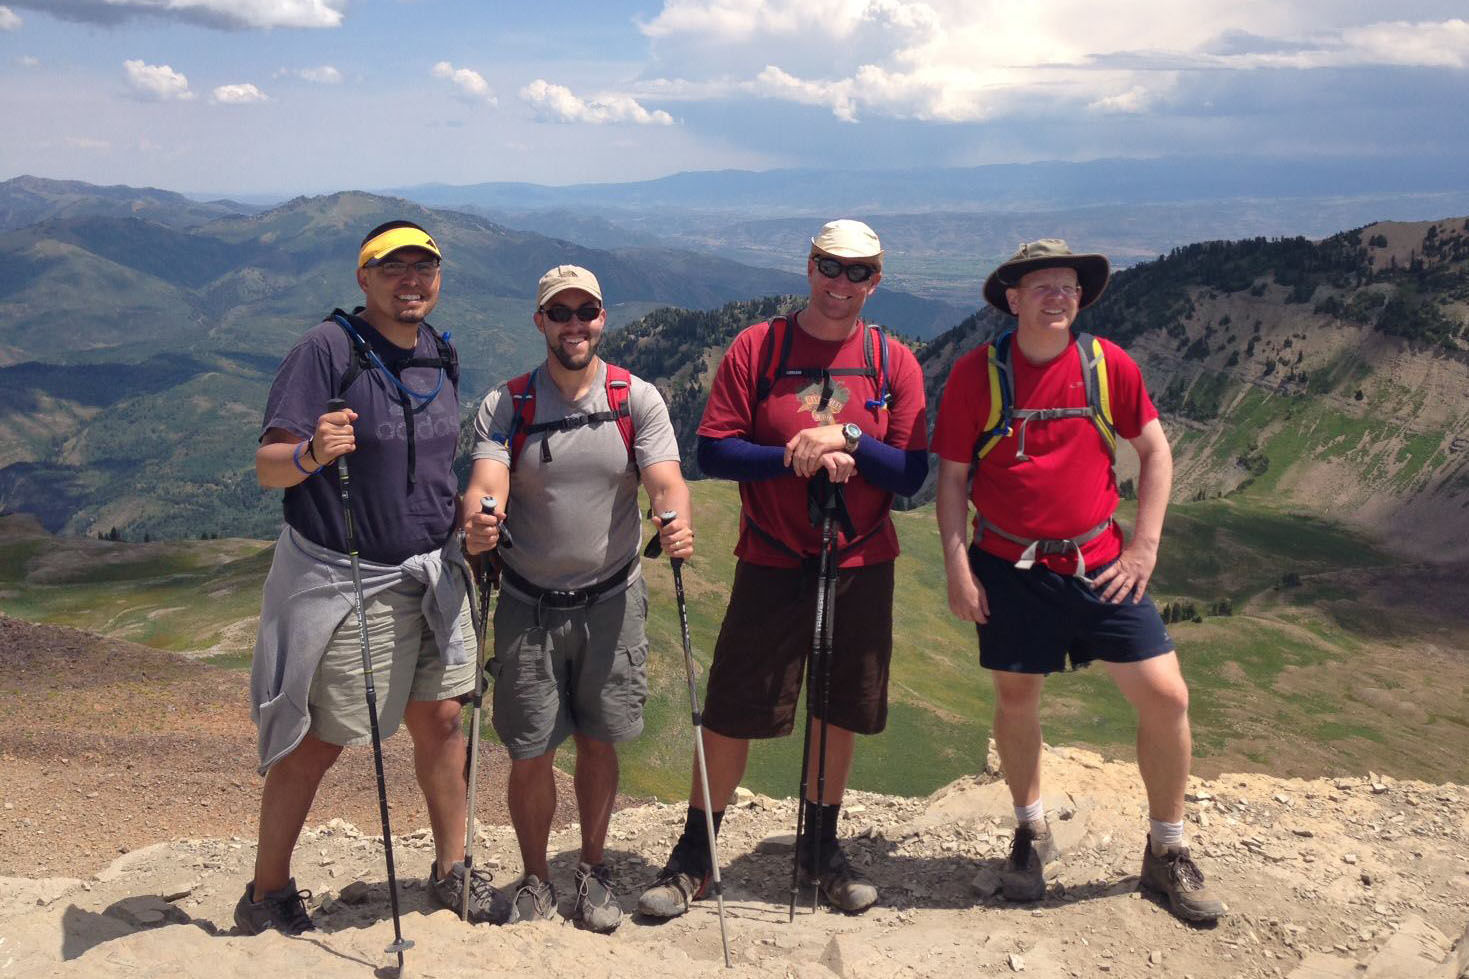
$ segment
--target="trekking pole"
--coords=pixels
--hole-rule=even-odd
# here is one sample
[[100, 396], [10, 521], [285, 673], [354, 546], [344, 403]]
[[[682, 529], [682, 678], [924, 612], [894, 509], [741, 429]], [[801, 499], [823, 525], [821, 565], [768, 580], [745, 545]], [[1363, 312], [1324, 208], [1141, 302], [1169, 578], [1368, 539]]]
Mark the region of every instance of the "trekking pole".
[[[360, 636], [366, 699], [372, 742], [391, 908], [395, 940], [384, 951], [397, 955], [399, 975], [403, 973], [405, 951], [414, 946], [413, 942], [402, 937], [386, 788], [373, 671], [354, 520], [351, 504], [349, 467], [345, 454], [336, 460]], [[328, 401], [328, 411], [341, 411], [347, 407], [346, 402], [338, 397]]]
[[[806, 720], [802, 751], [802, 761], [798, 800], [795, 844], [793, 854], [788, 921], [793, 921], [795, 908], [800, 886], [799, 876], [800, 856], [807, 804], [806, 797], [809, 784], [809, 760], [814, 722], [813, 698], [815, 694], [818, 660], [823, 659], [823, 640], [829, 637], [824, 624], [828, 615], [826, 581], [829, 562], [834, 554], [835, 528], [833, 507], [825, 501], [831, 493], [828, 474], [823, 469], [817, 476], [818, 488], [824, 495], [820, 509], [822, 540], [816, 599], [816, 607], [811, 655], [807, 664], [806, 693]], [[822, 729], [819, 745], [818, 800], [813, 816], [813, 831], [819, 839], [821, 817], [820, 794], [824, 788], [825, 736], [825, 719], [823, 714]], [[815, 867], [818, 877], [817, 892], [813, 902], [813, 912], [819, 899], [819, 862]], [[812, 856], [819, 857], [819, 851]]]
[[[670, 558], [680, 621], [694, 736], [696, 765], [700, 782], [712, 870], [711, 887], [717, 901], [720, 930], [725, 967], [732, 968], [726, 931], [724, 905], [714, 822], [702, 736], [702, 718], [696, 686], [696, 669], [691, 649], [691, 640], [685, 593], [681, 573], [683, 558]], [[655, 535], [643, 554], [655, 558], [661, 549], [659, 538]], [[661, 520], [665, 523], [676, 518], [676, 511], [660, 513]]]
[[[489, 567], [489, 555], [481, 555], [481, 573], [479, 577], [480, 614], [478, 627], [479, 650], [475, 687], [471, 702], [471, 727], [467, 760], [467, 819], [464, 856], [464, 885], [461, 900], [461, 920], [468, 922], [473, 875], [473, 852], [476, 830], [476, 796], [482, 702], [485, 684], [485, 644], [489, 626], [491, 596], [495, 582]], [[483, 497], [481, 501], [481, 513], [493, 515], [497, 505], [494, 497]]]
[[[820, 729], [818, 752], [817, 804], [813, 829], [814, 849], [813, 860], [818, 880], [813, 897], [813, 913], [817, 908], [820, 898], [820, 874], [822, 866], [821, 842], [823, 838], [824, 804], [826, 781], [828, 724], [837, 578], [835, 529], [825, 531], [831, 520], [828, 516], [824, 521], [822, 568], [817, 586], [821, 589], [823, 613], [820, 618], [822, 631], [819, 661], [816, 665], [820, 681], [819, 705]], [[833, 513], [841, 491], [840, 485], [828, 484], [827, 514]], [[808, 689], [808, 698], [817, 695], [814, 687]]]

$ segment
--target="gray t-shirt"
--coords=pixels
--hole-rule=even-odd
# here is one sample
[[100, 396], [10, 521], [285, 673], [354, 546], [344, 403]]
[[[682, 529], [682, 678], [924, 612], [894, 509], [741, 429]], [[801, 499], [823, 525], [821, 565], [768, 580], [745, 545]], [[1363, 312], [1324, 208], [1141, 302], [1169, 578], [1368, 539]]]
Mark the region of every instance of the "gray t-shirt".
[[[606, 580], [636, 556], [642, 540], [638, 497], [639, 478], [616, 422], [602, 421], [566, 430], [539, 432], [527, 437], [511, 477], [507, 513], [515, 547], [500, 551], [501, 559], [512, 571], [542, 588], [561, 590], [581, 589]], [[632, 417], [637, 468], [681, 458], [665, 403], [653, 385], [632, 376], [628, 404]], [[491, 459], [510, 466], [510, 453], [506, 440], [515, 412], [507, 385], [500, 385], [486, 396], [475, 419], [474, 460]], [[568, 403], [541, 367], [535, 377], [535, 422], [540, 423], [578, 414], [609, 411], [604, 363], [584, 399]], [[551, 462], [542, 462], [542, 442], [549, 439]], [[641, 569], [635, 564], [627, 580], [636, 581]]]

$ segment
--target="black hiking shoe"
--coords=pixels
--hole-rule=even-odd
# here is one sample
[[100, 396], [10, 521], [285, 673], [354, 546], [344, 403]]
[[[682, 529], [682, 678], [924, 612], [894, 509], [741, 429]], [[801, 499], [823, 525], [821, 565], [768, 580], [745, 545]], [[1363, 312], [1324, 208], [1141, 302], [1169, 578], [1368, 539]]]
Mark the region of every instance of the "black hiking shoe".
[[706, 894], [712, 875], [707, 854], [700, 854], [681, 840], [675, 847], [668, 861], [655, 880], [639, 897], [638, 913], [652, 917], [673, 918], [686, 913], [693, 902]]
[[578, 891], [572, 919], [576, 926], [600, 934], [610, 933], [617, 928], [621, 921], [622, 911], [613, 890], [609, 868], [603, 863], [592, 866], [583, 862], [578, 865], [574, 878]]
[[298, 890], [292, 877], [280, 890], [264, 894], [258, 901], [252, 899], [253, 881], [248, 884], [234, 911], [234, 922], [242, 934], [252, 936], [273, 929], [286, 935], [295, 936], [315, 929], [305, 903], [312, 895], [310, 890]]
[[1056, 856], [1055, 846], [1048, 824], [1043, 820], [1021, 823], [1016, 830], [1010, 853], [1000, 873], [1001, 890], [1005, 898], [1012, 901], [1031, 902], [1043, 899], [1046, 888], [1044, 869]]
[[[485, 923], [496, 925], [511, 923], [515, 920], [515, 907], [503, 893], [492, 886], [492, 873], [476, 867], [471, 874], [469, 910], [468, 920], [472, 924]], [[449, 874], [439, 878], [436, 861], [431, 865], [428, 889], [431, 899], [440, 906], [460, 915], [463, 904], [464, 863], [458, 861], [454, 863]]]
[[1155, 854], [1150, 835], [1145, 851], [1139, 885], [1141, 889], [1167, 898], [1172, 913], [1183, 920], [1191, 922], [1213, 922], [1226, 913], [1225, 904], [1209, 891], [1201, 871], [1191, 858], [1188, 848], [1180, 845], [1166, 847], [1162, 855]]
[[808, 885], [815, 884], [831, 906], [844, 912], [855, 914], [863, 912], [876, 903], [878, 896], [877, 888], [851, 865], [839, 844], [831, 843], [823, 845], [822, 868], [819, 874], [812, 871], [807, 860], [803, 859], [801, 866], [801, 883]]

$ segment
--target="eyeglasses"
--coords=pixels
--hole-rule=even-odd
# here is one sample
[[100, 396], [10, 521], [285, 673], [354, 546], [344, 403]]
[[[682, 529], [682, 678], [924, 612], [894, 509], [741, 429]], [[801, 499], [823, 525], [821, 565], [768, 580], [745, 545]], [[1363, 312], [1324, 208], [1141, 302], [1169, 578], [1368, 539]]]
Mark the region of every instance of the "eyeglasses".
[[556, 323], [568, 323], [574, 316], [580, 321], [586, 323], [594, 321], [603, 311], [601, 306], [591, 303], [587, 303], [573, 310], [572, 308], [563, 304], [557, 304], [543, 308], [539, 311]]
[[1083, 291], [1081, 285], [1069, 284], [1060, 285], [1050, 284], [1032, 284], [1034, 285], [1018, 287], [1036, 296], [1045, 296], [1051, 294], [1058, 294], [1067, 300], [1079, 298]]
[[871, 278], [878, 270], [872, 266], [858, 263], [846, 264], [828, 256], [813, 257], [817, 269], [824, 277], [834, 279], [843, 274], [851, 283], [862, 283]]
[[425, 278], [433, 278], [441, 268], [438, 260], [427, 260], [411, 263], [396, 260], [380, 261], [367, 262], [367, 267], [375, 268], [389, 277], [401, 277], [411, 268], [418, 276]]

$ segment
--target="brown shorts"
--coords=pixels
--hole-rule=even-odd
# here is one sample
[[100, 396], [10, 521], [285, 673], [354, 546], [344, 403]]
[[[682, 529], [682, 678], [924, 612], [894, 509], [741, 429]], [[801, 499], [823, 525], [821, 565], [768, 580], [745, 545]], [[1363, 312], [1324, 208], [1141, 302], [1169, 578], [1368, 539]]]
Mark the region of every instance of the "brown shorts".
[[[747, 739], [781, 737], [791, 732], [814, 632], [817, 583], [816, 572], [739, 563], [736, 568], [730, 600], [710, 668], [703, 718], [705, 727], [728, 737]], [[892, 643], [893, 562], [839, 570], [837, 582], [827, 718], [832, 724], [862, 734], [877, 734], [886, 726], [887, 690]]]

